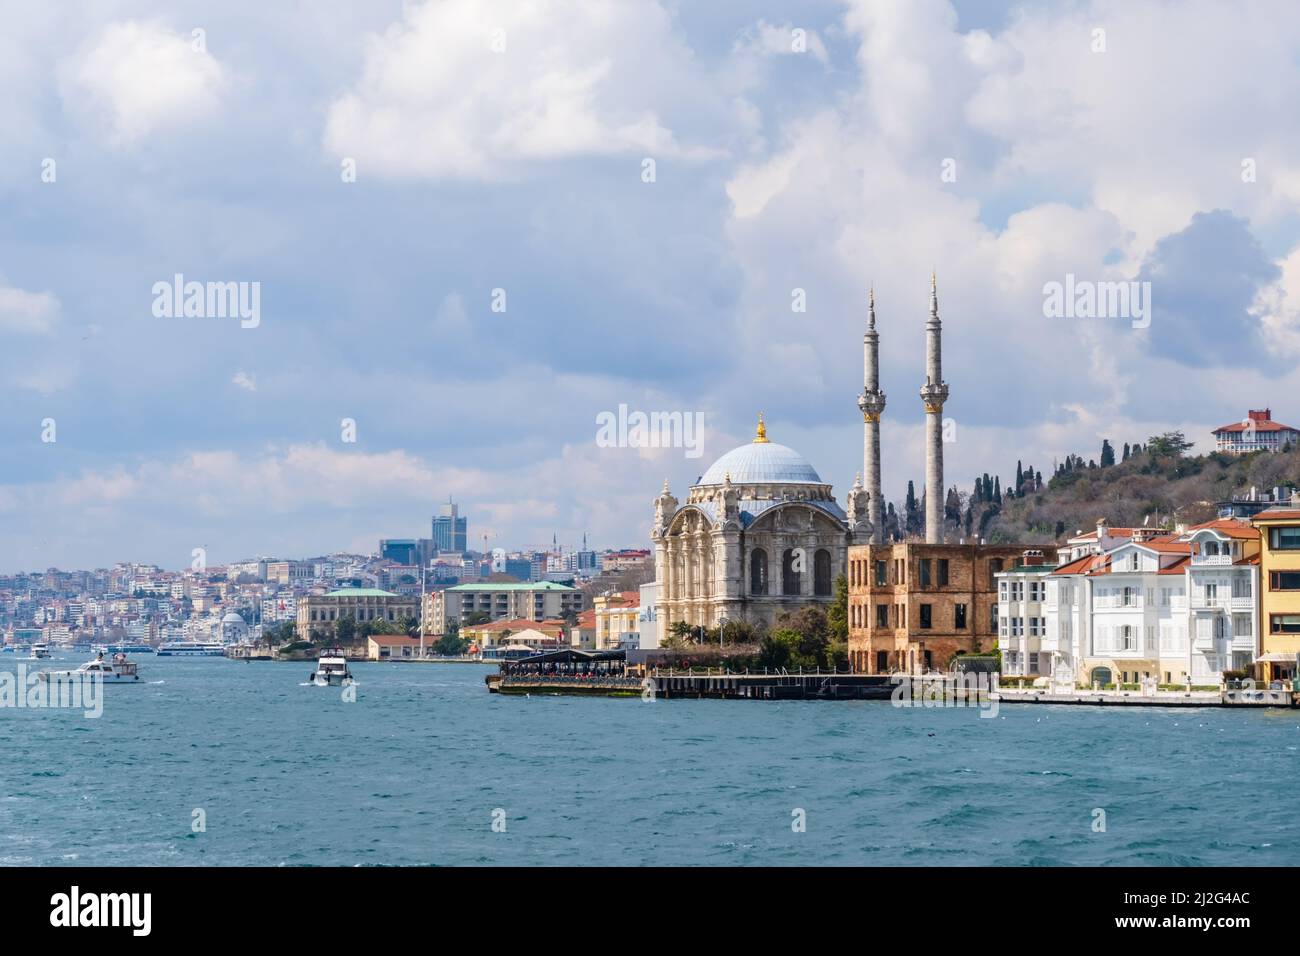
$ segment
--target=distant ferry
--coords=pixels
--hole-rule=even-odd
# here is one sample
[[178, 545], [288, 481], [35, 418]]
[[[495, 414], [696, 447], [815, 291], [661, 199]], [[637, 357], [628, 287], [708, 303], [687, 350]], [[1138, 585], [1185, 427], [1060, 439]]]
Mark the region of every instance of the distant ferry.
[[96, 644], [91, 648], [92, 652], [113, 654], [122, 653], [153, 653], [155, 648], [148, 644], [140, 642], [135, 643], [125, 642], [106, 644]]
[[225, 649], [223, 644], [215, 642], [191, 641], [166, 642], [157, 649], [157, 656], [196, 656], [223, 657]]
[[50, 659], [51, 653], [48, 644], [42, 643], [32, 643], [30, 651], [30, 659]]

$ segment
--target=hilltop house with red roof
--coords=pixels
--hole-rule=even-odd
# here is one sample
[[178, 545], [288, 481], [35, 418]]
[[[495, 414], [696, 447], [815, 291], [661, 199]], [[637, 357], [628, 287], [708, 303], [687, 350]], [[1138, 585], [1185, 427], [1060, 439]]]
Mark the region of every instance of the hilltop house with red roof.
[[1233, 454], [1244, 454], [1262, 450], [1277, 451], [1300, 443], [1300, 431], [1272, 420], [1270, 408], [1259, 410], [1249, 410], [1246, 418], [1241, 421], [1223, 426], [1214, 430], [1217, 451]]

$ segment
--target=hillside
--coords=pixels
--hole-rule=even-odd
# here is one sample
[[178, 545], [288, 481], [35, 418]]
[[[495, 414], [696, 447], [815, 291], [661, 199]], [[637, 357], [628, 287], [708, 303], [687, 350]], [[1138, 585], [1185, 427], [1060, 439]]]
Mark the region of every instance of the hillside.
[[1162, 436], [1118, 462], [1104, 465], [1072, 458], [1045, 482], [1030, 476], [1023, 483], [1021, 496], [1014, 493], [1015, 482], [1007, 483], [1012, 490], [998, 502], [980, 500], [978, 479], [976, 494], [957, 495], [961, 508], [960, 530], [955, 520], [953, 495], [949, 494], [949, 528], [955, 534], [979, 534], [991, 543], [1056, 543], [1080, 529], [1089, 530], [1104, 516], [1113, 526], [1162, 525], [1171, 527], [1175, 522], [1194, 523], [1215, 518], [1216, 503], [1257, 488], [1260, 493], [1271, 492], [1274, 487], [1300, 484], [1300, 449], [1235, 456], [1217, 453], [1184, 457], [1177, 445], [1172, 453], [1156, 453]]

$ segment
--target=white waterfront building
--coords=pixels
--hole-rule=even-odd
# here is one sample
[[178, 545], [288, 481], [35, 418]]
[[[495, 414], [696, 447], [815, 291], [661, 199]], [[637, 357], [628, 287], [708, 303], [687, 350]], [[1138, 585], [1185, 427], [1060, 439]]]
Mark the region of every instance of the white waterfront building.
[[999, 639], [1005, 675], [1052, 676], [1055, 682], [1084, 686], [1140, 683], [1145, 680], [1167, 685], [1218, 685], [1225, 670], [1247, 670], [1260, 652], [1258, 534], [1247, 522], [1224, 519], [1156, 537], [1135, 533], [1146, 529], [1099, 529], [1096, 545], [1048, 572], [1029, 565], [999, 574]]

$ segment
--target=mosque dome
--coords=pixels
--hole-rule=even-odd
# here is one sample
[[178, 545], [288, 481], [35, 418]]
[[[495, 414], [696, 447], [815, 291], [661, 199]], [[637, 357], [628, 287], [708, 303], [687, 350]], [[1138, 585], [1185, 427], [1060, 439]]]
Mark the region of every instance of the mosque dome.
[[752, 442], [733, 449], [715, 461], [698, 481], [696, 485], [721, 485], [729, 474], [732, 484], [823, 484], [822, 480], [810, 462], [795, 450], [767, 439], [764, 422], [760, 414], [757, 436]]

